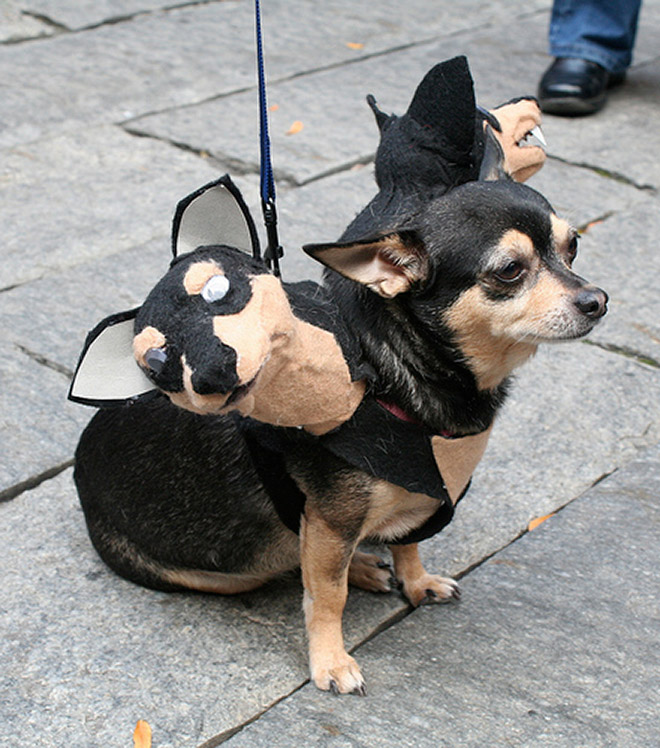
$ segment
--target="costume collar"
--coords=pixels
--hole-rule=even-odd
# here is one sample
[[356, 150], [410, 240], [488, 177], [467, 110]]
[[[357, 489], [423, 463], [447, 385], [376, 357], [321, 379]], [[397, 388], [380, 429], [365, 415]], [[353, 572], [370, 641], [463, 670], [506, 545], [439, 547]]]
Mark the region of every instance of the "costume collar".
[[[397, 404], [391, 401], [381, 397], [377, 397], [376, 402], [383, 408], [400, 420], [409, 423], [420, 426], [422, 425], [419, 421], [404, 410]], [[447, 439], [461, 438], [456, 434], [448, 430], [441, 430], [438, 435]]]

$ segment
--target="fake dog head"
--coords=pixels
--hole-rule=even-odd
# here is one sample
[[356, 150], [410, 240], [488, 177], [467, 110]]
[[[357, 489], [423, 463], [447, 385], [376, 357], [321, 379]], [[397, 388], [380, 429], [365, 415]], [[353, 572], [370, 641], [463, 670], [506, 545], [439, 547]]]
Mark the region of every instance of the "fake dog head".
[[342, 236], [343, 240], [356, 239], [380, 229], [415, 213], [425, 202], [469, 181], [507, 179], [524, 181], [541, 168], [545, 160], [544, 141], [540, 128], [540, 110], [534, 97], [524, 97], [510, 101], [489, 112], [476, 104], [473, 82], [466, 57], [460, 56], [435, 65], [420, 83], [405, 114], [398, 116], [380, 111], [372, 94], [367, 97], [380, 131], [380, 140], [375, 159], [375, 176], [379, 191], [369, 204], [351, 223]]
[[178, 406], [200, 413], [223, 413], [234, 410], [262, 421], [283, 426], [304, 426], [315, 433], [322, 433], [338, 425], [351, 415], [361, 400], [365, 385], [353, 379], [343, 351], [332, 332], [304, 321], [294, 313], [282, 284], [261, 265], [228, 247], [201, 247], [176, 260], [170, 271], [150, 293], [137, 315], [133, 343], [135, 359], [151, 380]]
[[483, 390], [499, 385], [512, 369], [533, 353], [540, 342], [568, 340], [586, 335], [606, 312], [607, 295], [574, 273], [572, 267], [577, 251], [577, 232], [555, 214], [546, 200], [536, 191], [513, 182], [471, 182], [429, 203], [405, 228], [359, 242], [306, 246], [305, 250], [328, 267], [364, 285], [381, 297], [392, 300], [399, 318], [413, 317], [424, 330], [424, 336], [440, 345], [451, 339], [458, 358], [465, 361]]

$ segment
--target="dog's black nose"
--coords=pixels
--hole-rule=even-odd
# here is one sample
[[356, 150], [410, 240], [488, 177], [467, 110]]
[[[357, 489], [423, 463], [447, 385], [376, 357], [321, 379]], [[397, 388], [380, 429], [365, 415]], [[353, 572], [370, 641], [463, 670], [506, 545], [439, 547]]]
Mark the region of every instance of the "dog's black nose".
[[590, 318], [597, 319], [603, 316], [607, 310], [608, 295], [600, 288], [584, 288], [580, 290], [574, 300], [574, 303], [581, 312]]

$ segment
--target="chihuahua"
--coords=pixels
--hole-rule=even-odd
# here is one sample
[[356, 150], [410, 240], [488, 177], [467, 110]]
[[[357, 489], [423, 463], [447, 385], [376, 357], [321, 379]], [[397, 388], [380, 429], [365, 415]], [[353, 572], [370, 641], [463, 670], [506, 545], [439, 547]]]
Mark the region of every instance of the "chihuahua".
[[513, 181], [469, 182], [425, 203], [402, 223], [356, 240], [306, 246], [305, 251], [327, 267], [325, 281], [340, 315], [359, 340], [362, 358], [376, 375], [355, 414], [341, 427], [320, 436], [301, 430], [263, 426], [237, 415], [202, 415], [176, 407], [164, 397], [97, 413], [83, 434], [76, 455], [75, 478], [92, 541], [107, 564], [129, 580], [161, 590], [189, 589], [226, 594], [247, 591], [301, 565], [312, 679], [319, 688], [340, 693], [365, 693], [365, 682], [356, 661], [344, 650], [342, 616], [350, 583], [371, 591], [390, 591], [392, 572], [378, 556], [357, 550], [363, 539], [389, 544], [393, 559], [393, 574], [411, 605], [455, 599], [459, 594], [455, 580], [428, 573], [420, 562], [417, 543], [447, 523], [484, 451], [495, 416], [504, 401], [512, 372], [533, 355], [540, 343], [576, 339], [588, 333], [607, 311], [607, 295], [572, 272], [578, 242], [577, 231], [557, 216], [541, 194]]

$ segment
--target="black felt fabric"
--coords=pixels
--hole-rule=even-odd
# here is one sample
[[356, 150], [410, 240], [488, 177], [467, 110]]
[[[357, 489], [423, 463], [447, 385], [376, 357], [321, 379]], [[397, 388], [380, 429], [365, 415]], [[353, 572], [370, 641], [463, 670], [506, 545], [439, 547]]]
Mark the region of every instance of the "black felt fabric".
[[342, 240], [352, 240], [400, 226], [425, 202], [444, 193], [455, 186], [478, 178], [484, 143], [482, 122], [483, 116], [476, 106], [473, 83], [466, 57], [460, 56], [438, 64], [429, 71], [418, 87], [406, 113], [402, 116], [384, 115], [370, 99], [381, 133], [381, 140], [376, 154], [375, 173], [379, 191], [370, 203], [351, 223], [342, 236]]
[[300, 527], [300, 519], [304, 509], [306, 498], [287, 471], [283, 452], [290, 443], [291, 435], [287, 436], [285, 430], [262, 424], [251, 419], [236, 416], [235, 420], [249, 450], [253, 464], [280, 519], [286, 527], [298, 534]]
[[300, 515], [304, 511], [305, 497], [287, 472], [284, 456], [289, 449], [310, 440], [359, 469], [374, 477], [386, 480], [411, 492], [422, 493], [437, 499], [439, 503], [438, 510], [421, 526], [404, 537], [394, 540], [393, 544], [407, 544], [421, 541], [438, 532], [452, 520], [454, 509], [433, 454], [430, 432], [419, 425], [402, 421], [378, 404], [373, 397], [367, 396], [349, 421], [328, 434], [316, 438], [300, 430], [279, 428], [240, 418], [239, 425], [253, 457], [256, 468], [282, 522], [295, 532], [299, 531]]
[[350, 464], [374, 476], [385, 480], [414, 493], [422, 493], [443, 501], [449, 501], [448, 493], [440, 475], [433, 453], [430, 433], [421, 426], [399, 419], [377, 403], [373, 397], [365, 397], [351, 419], [334, 431], [319, 438], [321, 445]]

